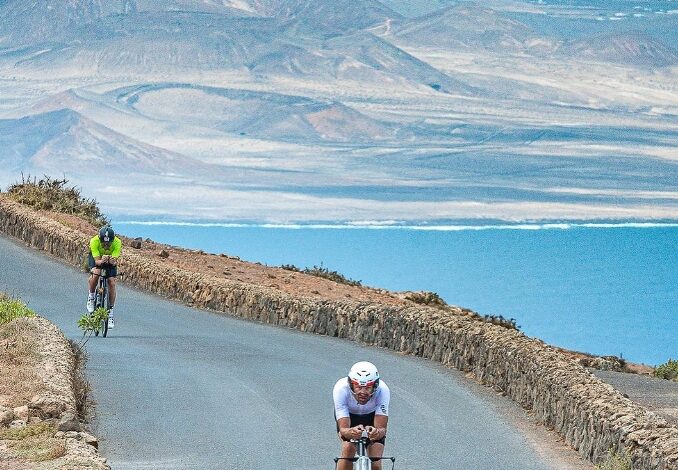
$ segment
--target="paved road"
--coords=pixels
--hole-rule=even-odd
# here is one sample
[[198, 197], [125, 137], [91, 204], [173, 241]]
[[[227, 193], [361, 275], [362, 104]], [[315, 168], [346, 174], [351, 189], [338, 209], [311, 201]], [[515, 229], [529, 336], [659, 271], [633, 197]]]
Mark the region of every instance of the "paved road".
[[641, 405], [665, 418], [671, 424], [678, 427], [678, 383], [653, 377], [609, 371], [603, 371], [591, 370], [595, 375], [602, 380], [612, 385], [631, 400]]
[[[332, 385], [357, 360], [370, 360], [376, 363], [392, 391], [391, 420], [386, 452], [398, 457], [398, 469], [555, 469], [572, 468], [545, 451], [525, 425], [516, 424], [515, 417], [521, 414], [509, 402], [466, 380], [462, 374], [427, 361], [349, 342], [245, 321], [189, 308], [123, 286], [120, 290], [115, 327], [109, 338], [92, 338], [88, 344], [89, 361], [87, 371], [98, 404], [94, 430], [101, 440], [101, 450], [114, 469], [331, 469], [339, 446], [334, 430], [331, 401]], [[36, 311], [56, 323], [71, 339], [80, 337], [75, 321], [84, 312], [86, 275], [0, 235], [0, 290], [21, 297]]]

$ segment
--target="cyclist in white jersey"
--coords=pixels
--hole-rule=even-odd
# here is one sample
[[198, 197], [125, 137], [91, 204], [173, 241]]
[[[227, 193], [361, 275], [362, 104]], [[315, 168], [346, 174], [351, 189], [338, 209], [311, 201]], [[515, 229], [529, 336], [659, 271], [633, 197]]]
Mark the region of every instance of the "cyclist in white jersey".
[[[376, 367], [368, 362], [358, 362], [352, 366], [347, 377], [343, 377], [337, 381], [333, 389], [334, 409], [338, 435], [342, 442], [341, 458], [351, 458], [355, 456], [356, 448], [350, 440], [360, 438], [363, 430], [367, 430], [370, 441], [368, 451], [369, 457], [382, 457], [384, 448], [387, 429], [390, 392], [386, 383], [381, 380]], [[352, 470], [352, 462], [348, 460], [340, 460], [338, 464], [338, 470]], [[381, 461], [374, 461], [372, 469], [381, 470]]]

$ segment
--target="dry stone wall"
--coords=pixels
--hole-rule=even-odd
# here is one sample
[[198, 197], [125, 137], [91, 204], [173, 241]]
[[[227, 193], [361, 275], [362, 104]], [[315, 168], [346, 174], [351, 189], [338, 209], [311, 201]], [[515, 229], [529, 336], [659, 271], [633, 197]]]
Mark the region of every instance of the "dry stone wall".
[[[402, 307], [355, 301], [323, 301], [312, 298], [294, 297], [271, 288], [201, 275], [176, 268], [159, 268], [158, 262], [125, 250], [119, 264], [123, 282], [194, 306], [228, 313], [244, 318], [320, 334], [345, 338], [431, 359], [473, 374], [485, 384], [504, 394], [535, 414], [546, 426], [555, 430], [584, 457], [596, 463], [602, 461], [609, 450], [630, 452], [635, 469], [678, 469], [678, 429], [645, 409], [631, 402], [610, 386], [602, 382], [580, 366], [541, 341], [526, 337], [522, 333], [479, 321], [465, 315], [420, 306]], [[87, 235], [71, 230], [0, 195], [0, 230], [78, 266], [87, 252]]]

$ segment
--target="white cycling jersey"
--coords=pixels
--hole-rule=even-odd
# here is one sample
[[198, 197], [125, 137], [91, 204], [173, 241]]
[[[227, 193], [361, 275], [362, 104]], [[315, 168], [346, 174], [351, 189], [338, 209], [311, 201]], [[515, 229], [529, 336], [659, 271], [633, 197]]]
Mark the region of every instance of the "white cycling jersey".
[[360, 405], [352, 394], [347, 378], [344, 377], [338, 380], [335, 385], [333, 391], [334, 406], [336, 419], [349, 417], [349, 414], [365, 415], [373, 412], [377, 415], [388, 416], [388, 410], [390, 398], [390, 390], [384, 381], [380, 380], [378, 388], [368, 402], [364, 405]]

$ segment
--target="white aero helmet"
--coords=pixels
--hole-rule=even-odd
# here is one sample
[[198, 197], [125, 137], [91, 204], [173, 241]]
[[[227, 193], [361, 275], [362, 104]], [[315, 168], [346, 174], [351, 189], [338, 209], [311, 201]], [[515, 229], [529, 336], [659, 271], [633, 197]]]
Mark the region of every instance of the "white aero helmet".
[[362, 361], [353, 365], [350, 370], [348, 376], [349, 383], [361, 387], [365, 387], [374, 386], [374, 390], [378, 387], [380, 378], [377, 368], [371, 362]]

